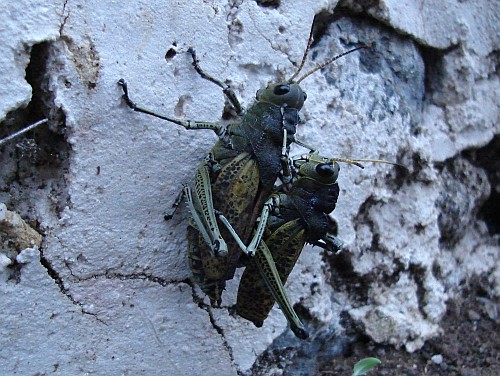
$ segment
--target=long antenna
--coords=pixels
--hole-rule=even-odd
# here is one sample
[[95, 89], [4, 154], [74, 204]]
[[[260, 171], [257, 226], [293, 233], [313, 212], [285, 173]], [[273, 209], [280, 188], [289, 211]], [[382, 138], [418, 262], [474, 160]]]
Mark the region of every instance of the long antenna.
[[361, 168], [362, 169], [364, 169], [364, 167], [360, 162], [359, 164], [359, 160], [355, 159], [341, 158], [330, 158], [330, 162], [340, 162], [354, 165]]
[[313, 22], [311, 26], [310, 34], [308, 40], [307, 46], [302, 59], [301, 63], [298, 69], [287, 81], [288, 83], [292, 82], [295, 77], [299, 74], [303, 67], [305, 63], [308, 53], [310, 49], [311, 44], [312, 44], [313, 37], [314, 19]]
[[[307, 77], [317, 71], [330, 64], [336, 60], [346, 55], [358, 50], [370, 47], [363, 45], [361, 46], [360, 46], [340, 54], [340, 55], [335, 56], [320, 64], [306, 73], [300, 78], [296, 82], [299, 83], [305, 79]], [[293, 78], [296, 76], [294, 74]]]
[[385, 160], [375, 159], [352, 159], [353, 161], [360, 162], [369, 162], [387, 164], [392, 165], [403, 168], [404, 169], [408, 171], [409, 170], [408, 167], [402, 164], [395, 162]]
[[331, 161], [341, 162], [354, 165], [364, 169], [364, 167], [360, 162], [365, 162], [379, 163], [392, 165], [403, 168], [403, 169], [408, 170], [408, 169], [405, 165], [395, 162], [379, 159], [374, 159], [356, 158], [350, 159], [352, 158], [330, 158], [330, 162]]

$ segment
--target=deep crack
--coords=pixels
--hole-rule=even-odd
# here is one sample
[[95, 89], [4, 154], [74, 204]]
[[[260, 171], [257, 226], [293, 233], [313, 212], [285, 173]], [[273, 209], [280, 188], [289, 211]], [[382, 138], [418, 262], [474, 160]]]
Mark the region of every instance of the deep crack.
[[59, 288], [62, 293], [69, 299], [72, 304], [79, 306], [82, 313], [88, 315], [92, 316], [98, 321], [103, 324], [107, 326], [108, 324], [98, 317], [98, 315], [94, 313], [85, 310], [84, 304], [74, 299], [65, 285], [63, 279], [52, 265], [50, 261], [44, 256], [43, 245], [40, 251], [40, 262], [43, 267], [47, 270], [47, 274], [51, 277]]
[[193, 301], [197, 304], [199, 308], [205, 310], [208, 314], [210, 322], [213, 327], [221, 337], [223, 344], [227, 351], [230, 358], [231, 363], [237, 371], [238, 375], [242, 374], [237, 368], [235, 364], [233, 352], [232, 348], [227, 341], [224, 332], [223, 328], [217, 324], [213, 315], [212, 307], [204, 302], [202, 298], [197, 295], [195, 289], [195, 285], [189, 279], [185, 282], [192, 288], [192, 295]]

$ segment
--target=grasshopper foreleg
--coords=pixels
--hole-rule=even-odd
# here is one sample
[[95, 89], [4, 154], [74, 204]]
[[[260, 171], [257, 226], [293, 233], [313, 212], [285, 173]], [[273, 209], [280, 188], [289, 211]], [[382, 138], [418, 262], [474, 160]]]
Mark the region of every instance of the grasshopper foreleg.
[[290, 160], [289, 155], [289, 149], [287, 145], [287, 130], [283, 128], [283, 143], [281, 153], [281, 168], [282, 166], [281, 180], [285, 186], [289, 185], [292, 179], [292, 173]]
[[242, 115], [244, 111], [243, 110], [241, 105], [233, 89], [228, 85], [217, 79], [216, 79], [204, 71], [199, 65], [199, 60], [197, 59], [195, 50], [192, 48], [190, 48], [186, 51], [191, 54], [193, 61], [192, 65], [200, 76], [205, 79], [213, 83], [222, 88], [224, 93], [236, 111], [237, 115]]

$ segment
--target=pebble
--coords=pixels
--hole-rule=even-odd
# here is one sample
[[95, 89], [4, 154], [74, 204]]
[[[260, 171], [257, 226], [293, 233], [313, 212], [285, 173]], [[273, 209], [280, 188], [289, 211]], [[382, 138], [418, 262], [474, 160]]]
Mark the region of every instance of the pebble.
[[431, 361], [435, 364], [440, 365], [443, 361], [443, 356], [440, 354], [436, 355], [434, 355], [431, 357]]
[[477, 321], [480, 320], [480, 314], [473, 310], [469, 310], [468, 313], [469, 319], [473, 321]]

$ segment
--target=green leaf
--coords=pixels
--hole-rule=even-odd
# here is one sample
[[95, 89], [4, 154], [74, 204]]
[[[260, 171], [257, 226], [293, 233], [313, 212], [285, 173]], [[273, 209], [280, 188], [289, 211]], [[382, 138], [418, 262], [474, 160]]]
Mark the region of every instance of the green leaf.
[[382, 362], [379, 359], [371, 357], [372, 358], [365, 358], [359, 361], [354, 365], [353, 372], [353, 376], [359, 376], [364, 375], [374, 367]]

